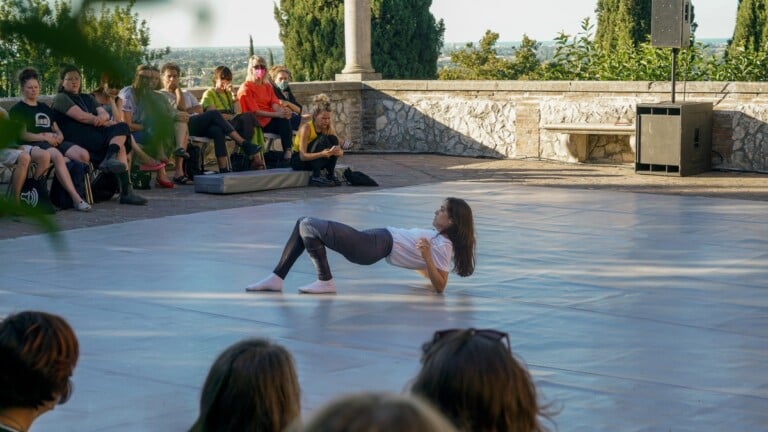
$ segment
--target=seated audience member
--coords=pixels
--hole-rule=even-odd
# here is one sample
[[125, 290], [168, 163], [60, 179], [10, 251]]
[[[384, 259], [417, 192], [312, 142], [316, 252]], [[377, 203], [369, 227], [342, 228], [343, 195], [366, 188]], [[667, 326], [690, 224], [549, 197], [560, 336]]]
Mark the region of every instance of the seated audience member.
[[[310, 109], [311, 115], [311, 120], [302, 125], [294, 141], [294, 151], [291, 163], [293, 169], [299, 171], [313, 171], [308, 184], [318, 186], [340, 186], [341, 182], [335, 175], [336, 160], [344, 154], [332, 124], [332, 112], [330, 100], [326, 94], [320, 94], [314, 98]], [[326, 177], [321, 177], [321, 170], [326, 170]]]
[[246, 81], [238, 88], [237, 97], [243, 113], [251, 113], [256, 119], [265, 133], [273, 133], [279, 135], [282, 147], [282, 155], [277, 159], [282, 161], [277, 166], [289, 166], [292, 153], [292, 134], [290, 122], [291, 110], [282, 106], [274, 91], [272, 85], [268, 82], [266, 61], [261, 56], [252, 56], [249, 58]]
[[525, 367], [515, 359], [510, 350], [508, 334], [494, 330], [469, 328], [437, 331], [430, 342], [423, 345], [422, 368], [412, 385], [412, 393], [423, 397], [435, 405], [461, 431], [476, 431], [542, 432], [548, 430], [540, 423], [540, 417], [550, 420], [551, 415], [539, 405], [536, 389], [532, 379]]
[[[29, 160], [25, 163], [34, 162], [36, 166], [34, 175], [37, 179], [44, 177], [52, 162], [55, 169], [54, 173], [72, 200], [74, 208], [79, 211], [89, 211], [92, 207], [80, 196], [75, 188], [66, 165], [65, 154], [88, 159], [85, 150], [64, 139], [64, 135], [54, 119], [55, 114], [47, 104], [38, 101], [40, 90], [39, 76], [36, 70], [31, 68], [26, 68], [20, 72], [18, 77], [22, 99], [12, 107], [9, 114], [11, 119], [22, 126], [21, 141], [30, 145], [20, 147], [21, 152], [29, 154]], [[26, 170], [17, 169], [16, 175], [20, 176], [18, 180], [23, 184], [27, 174]], [[20, 153], [15, 156], [24, 163], [27, 158]]]
[[[99, 105], [110, 115], [110, 119], [119, 122], [125, 122], [125, 116], [123, 110], [123, 100], [119, 97], [117, 87], [110, 84], [107, 79], [98, 87], [91, 94]], [[136, 142], [132, 133], [131, 135], [131, 146], [134, 157], [133, 162], [139, 165], [139, 170], [144, 171], [152, 171], [157, 172], [156, 181], [157, 186], [163, 188], [175, 188], [174, 184], [167, 176], [165, 168], [166, 164], [153, 158], [146, 153], [140, 144]]]
[[428, 403], [417, 396], [370, 392], [349, 395], [336, 399], [317, 412], [305, 425], [301, 426], [297, 422], [288, 429], [289, 432], [372, 432], [385, 431], [408, 432], [451, 432], [456, 430], [444, 416]]
[[[19, 203], [20, 199], [21, 190], [26, 179], [31, 159], [30, 154], [31, 146], [25, 145], [23, 146], [0, 149], [0, 165], [8, 169], [14, 168], [13, 174], [10, 179], [11, 189], [11, 194], [10, 198], [14, 200], [14, 202]], [[8, 121], [9, 117], [7, 111], [0, 106], [0, 122]]]
[[301, 122], [302, 106], [296, 99], [291, 89], [289, 84], [292, 78], [289, 70], [284, 65], [277, 65], [270, 68], [269, 72], [270, 80], [276, 95], [283, 106], [291, 110], [291, 127], [293, 131], [298, 131]]
[[280, 432], [300, 417], [300, 388], [292, 356], [286, 349], [279, 345], [264, 339], [246, 339], [231, 346], [221, 353], [212, 366], [205, 381], [201, 395], [199, 416], [189, 432], [236, 432], [247, 431]]
[[[228, 154], [226, 146], [226, 136], [232, 138], [238, 146], [249, 148], [256, 147], [251, 143], [246, 141], [222, 115], [218, 110], [212, 109], [204, 111], [202, 106], [191, 93], [180, 88], [179, 84], [180, 70], [179, 66], [173, 63], [165, 63], [161, 69], [163, 88], [162, 93], [168, 97], [170, 103], [180, 111], [190, 114], [188, 123], [189, 133], [193, 136], [207, 137], [214, 140], [214, 146], [220, 173], [229, 172], [228, 165]], [[253, 154], [261, 149], [254, 149]]]
[[150, 65], [139, 65], [136, 70], [132, 85], [121, 89], [118, 96], [122, 101], [122, 114], [132, 133], [134, 140], [142, 150], [154, 140], [158, 145], [150, 147], [154, 156], [164, 163], [169, 162], [166, 153], [166, 147], [170, 146], [174, 148], [175, 179], [172, 183], [167, 177], [164, 167], [158, 170], [157, 185], [166, 188], [173, 188], [175, 184], [192, 184], [191, 180], [185, 174], [183, 161], [190, 156], [186, 151], [189, 137], [187, 122], [190, 116], [186, 113], [178, 111], [171, 107], [166, 98], [156, 91], [160, 81], [160, 74], [158, 69]]
[[110, 120], [109, 114], [88, 94], [81, 93], [82, 76], [78, 68], [72, 65], [65, 65], [61, 69], [59, 91], [53, 100], [53, 109], [58, 113], [57, 118], [65, 135], [71, 140], [86, 148], [92, 161], [100, 162], [99, 169], [116, 175], [120, 184], [120, 204], [145, 205], [148, 200], [134, 193], [128, 171], [131, 148], [130, 130], [126, 123]]
[[13, 432], [29, 431], [34, 421], [43, 414], [53, 409], [56, 405], [66, 403], [72, 392], [71, 378], [79, 358], [79, 345], [75, 333], [66, 321], [58, 316], [44, 312], [26, 311], [10, 315], [0, 322], [0, 431]]

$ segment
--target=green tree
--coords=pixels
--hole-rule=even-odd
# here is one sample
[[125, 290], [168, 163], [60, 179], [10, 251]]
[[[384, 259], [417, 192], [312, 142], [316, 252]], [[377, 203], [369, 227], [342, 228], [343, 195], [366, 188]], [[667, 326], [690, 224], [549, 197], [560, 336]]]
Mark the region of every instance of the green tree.
[[524, 35], [522, 45], [514, 50], [514, 56], [512, 60], [499, 57], [496, 46], [500, 35], [488, 29], [476, 47], [473, 43], [467, 43], [465, 47], [450, 53], [451, 61], [454, 66], [441, 69], [438, 74], [438, 78], [444, 80], [508, 80], [534, 77], [539, 67], [539, 62], [536, 57], [535, 53], [538, 43]]
[[[437, 59], [443, 43], [444, 25], [442, 20], [436, 21], [429, 11], [431, 0], [371, 0], [372, 13], [371, 34], [372, 67], [385, 78], [410, 78], [414, 79], [434, 78], [437, 66]], [[345, 66], [344, 39], [344, 13], [342, 1], [307, 0], [281, 0], [280, 6], [274, 5], [274, 14], [280, 28], [280, 38], [284, 46], [285, 63], [298, 81], [321, 80], [332, 80]]]
[[[58, 82], [58, 68], [61, 63], [73, 63], [81, 67], [84, 79], [83, 86], [87, 89], [96, 84], [102, 76], [107, 76], [113, 80], [124, 83], [130, 82], [137, 64], [157, 60], [169, 52], [168, 48], [161, 50], [148, 50], [150, 39], [146, 21], [139, 21], [137, 15], [131, 12], [136, 0], [129, 1], [125, 7], [108, 8], [103, 2], [98, 13], [87, 0], [78, 11], [74, 11], [70, 1], [56, 1], [51, 5], [47, 0], [3, 0], [0, 6], [0, 53], [6, 54], [0, 64], [2, 96], [12, 96], [18, 93], [14, 80], [15, 72], [28, 65], [38, 69], [42, 75], [42, 94], [51, 94], [55, 92]], [[90, 58], [81, 56], [82, 51], [91, 51], [111, 54]]]
[[371, 27], [372, 49], [372, 67], [386, 79], [434, 79], [437, 72], [437, 59], [442, 48], [445, 29], [444, 20], [436, 21], [429, 9], [433, 0], [372, 0], [372, 23]]
[[768, 45], [768, 13], [766, 10], [766, 0], [739, 0], [737, 12], [736, 23], [734, 30], [733, 37], [730, 42], [728, 52], [729, 56], [738, 56], [741, 52], [752, 53], [758, 53], [765, 50]]
[[647, 41], [651, 30], [651, 1], [645, 0], [598, 0], [596, 9], [597, 21], [597, 28], [594, 41], [596, 46], [606, 51], [629, 44], [636, 47], [641, 43]]

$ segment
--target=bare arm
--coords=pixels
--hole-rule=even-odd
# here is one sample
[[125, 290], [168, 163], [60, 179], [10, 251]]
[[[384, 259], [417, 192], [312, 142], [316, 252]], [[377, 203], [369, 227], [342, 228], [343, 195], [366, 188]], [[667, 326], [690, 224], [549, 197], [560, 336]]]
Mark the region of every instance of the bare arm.
[[431, 246], [429, 240], [425, 238], [421, 238], [417, 244], [417, 246], [426, 264], [426, 269], [418, 271], [429, 280], [437, 293], [443, 293], [446, 287], [448, 278], [448, 272], [438, 269], [434, 263], [431, 254]]

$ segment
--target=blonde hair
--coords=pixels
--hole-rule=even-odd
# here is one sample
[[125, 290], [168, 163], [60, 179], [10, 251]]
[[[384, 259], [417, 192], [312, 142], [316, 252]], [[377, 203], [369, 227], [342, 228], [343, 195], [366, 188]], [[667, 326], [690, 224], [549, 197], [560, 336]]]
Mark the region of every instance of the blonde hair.
[[247, 80], [252, 80], [254, 76], [253, 70], [253, 66], [257, 64], [263, 65], [266, 70], [267, 64], [266, 60], [262, 57], [257, 55], [253, 55], [249, 57], [247, 72]]
[[313, 97], [310, 107], [310, 112], [314, 117], [323, 112], [333, 112], [330, 97], [323, 93], [321, 93]]
[[269, 75], [273, 82], [275, 80], [277, 76], [280, 72], [284, 72], [288, 74], [290, 80], [291, 78], [292, 80], [292, 75], [288, 68], [286, 66], [282, 65], [273, 65], [269, 70]]

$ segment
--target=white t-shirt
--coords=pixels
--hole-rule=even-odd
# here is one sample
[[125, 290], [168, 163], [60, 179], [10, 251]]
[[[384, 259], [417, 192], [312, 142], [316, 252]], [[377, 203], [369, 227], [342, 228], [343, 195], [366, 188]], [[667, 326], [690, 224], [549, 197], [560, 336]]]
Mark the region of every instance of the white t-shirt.
[[385, 258], [389, 264], [396, 266], [415, 270], [426, 269], [426, 264], [419, 251], [416, 246], [419, 239], [424, 238], [430, 240], [432, 260], [437, 268], [446, 272], [450, 272], [453, 249], [452, 242], [446, 237], [439, 234], [434, 229], [407, 229], [387, 227], [393, 238], [393, 244], [391, 254]]
[[[188, 91], [182, 89], [182, 96], [184, 100], [184, 103], [187, 109], [193, 108], [200, 105], [199, 101], [197, 100], [195, 96]], [[176, 106], [176, 98], [175, 94], [165, 90], [159, 91], [165, 96], [174, 107]]]

